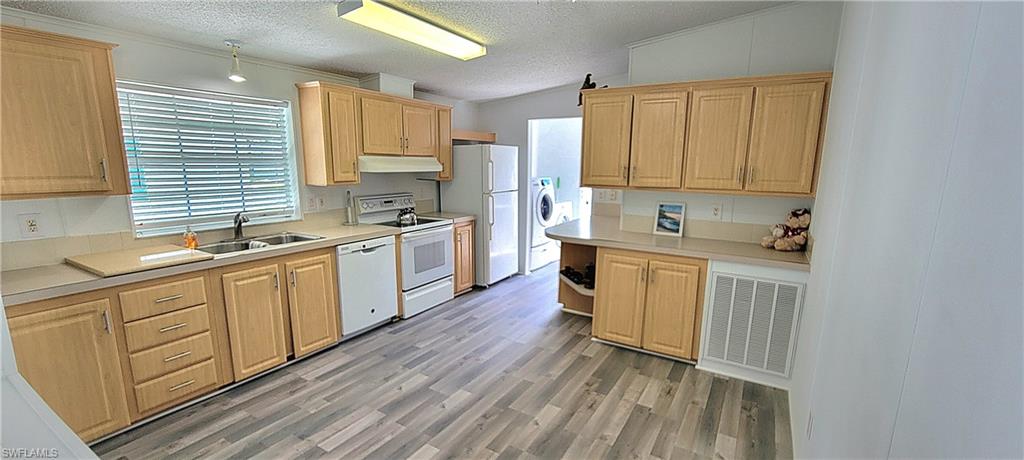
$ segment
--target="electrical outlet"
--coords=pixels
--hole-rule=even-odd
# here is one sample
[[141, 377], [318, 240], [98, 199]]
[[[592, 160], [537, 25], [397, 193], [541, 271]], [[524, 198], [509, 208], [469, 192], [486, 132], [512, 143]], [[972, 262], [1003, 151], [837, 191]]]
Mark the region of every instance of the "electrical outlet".
[[317, 196], [316, 199], [316, 208], [320, 210], [326, 208], [326, 202], [325, 198], [321, 196]]
[[317, 211], [319, 207], [319, 197], [314, 195], [310, 195], [305, 197], [304, 203], [304, 207], [306, 211], [313, 212]]
[[711, 212], [713, 217], [718, 220], [722, 220], [723, 218], [722, 213], [723, 215], [723, 205], [720, 203], [714, 203], [711, 207]]
[[806, 437], [809, 441], [810, 440], [812, 435], [813, 423], [814, 420], [812, 411], [811, 413], [810, 411], [808, 414], [807, 426], [806, 431]]
[[40, 215], [39, 213], [25, 213], [18, 215], [20, 226], [20, 233], [22, 238], [34, 238], [42, 235], [42, 231]]
[[619, 191], [617, 190], [608, 190], [607, 199], [607, 201], [612, 202], [617, 202], [618, 200], [619, 195]]

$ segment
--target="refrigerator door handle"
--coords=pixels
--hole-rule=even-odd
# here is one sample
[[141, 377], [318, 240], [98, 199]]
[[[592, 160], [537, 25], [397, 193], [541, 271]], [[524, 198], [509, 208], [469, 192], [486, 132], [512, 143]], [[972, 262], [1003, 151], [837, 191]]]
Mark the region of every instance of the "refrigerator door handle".
[[493, 195], [488, 195], [489, 203], [489, 218], [488, 237], [488, 241], [493, 240], [493, 233], [495, 210], [494, 199]]
[[494, 164], [492, 160], [488, 160], [488, 191], [493, 192], [494, 190]]

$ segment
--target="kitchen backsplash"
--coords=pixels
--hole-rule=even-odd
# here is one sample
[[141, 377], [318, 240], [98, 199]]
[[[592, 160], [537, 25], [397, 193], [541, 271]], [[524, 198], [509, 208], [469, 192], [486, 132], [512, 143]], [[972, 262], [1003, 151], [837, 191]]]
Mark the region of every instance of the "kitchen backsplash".
[[[169, 243], [182, 245], [182, 235], [172, 235], [143, 238], [136, 238], [133, 231], [116, 232], [34, 239], [0, 243], [0, 267], [3, 271], [62, 263], [66, 257], [89, 253], [111, 251]], [[270, 224], [244, 226], [245, 234], [253, 236], [287, 231], [300, 232], [314, 232], [318, 229], [341, 225], [345, 220], [346, 210], [344, 208], [304, 214], [302, 220]], [[224, 229], [199, 232], [200, 244], [210, 243], [231, 238], [234, 230], [228, 228]], [[417, 211], [423, 213], [435, 211], [434, 199], [417, 200]]]

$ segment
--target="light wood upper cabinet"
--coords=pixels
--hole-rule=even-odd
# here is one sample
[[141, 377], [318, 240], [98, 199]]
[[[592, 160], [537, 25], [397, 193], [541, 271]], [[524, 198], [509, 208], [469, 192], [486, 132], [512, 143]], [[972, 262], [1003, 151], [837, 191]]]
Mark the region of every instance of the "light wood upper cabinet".
[[224, 301], [228, 326], [233, 367], [236, 380], [241, 380], [283, 363], [287, 360], [287, 353], [281, 287], [281, 278], [278, 264], [271, 264], [255, 268], [222, 274]]
[[0, 58], [4, 65], [0, 87], [0, 109], [4, 115], [0, 121], [0, 195], [4, 199], [75, 194], [128, 194], [126, 165], [113, 73], [111, 51], [114, 45], [14, 27], [0, 27]]
[[714, 193], [762, 195], [805, 196], [814, 195], [823, 122], [826, 113], [831, 72], [813, 73], [660, 84], [584, 91], [581, 185], [594, 187], [655, 188]]
[[360, 99], [361, 109], [363, 153], [368, 154], [395, 155], [402, 155], [404, 147], [404, 135], [403, 126], [404, 112], [402, 104], [387, 98], [362, 95]]
[[674, 356], [696, 359], [693, 347], [696, 327], [698, 300], [698, 292], [702, 287], [700, 280], [701, 269], [699, 265], [651, 260], [649, 264], [649, 275], [645, 308], [645, 316], [643, 338], [643, 349]]
[[669, 188], [679, 188], [682, 184], [682, 168], [684, 156], [684, 136], [686, 128], [687, 91], [658, 92], [640, 93], [634, 96], [631, 140], [629, 185], [636, 187]]
[[752, 126], [746, 183], [746, 190], [762, 192], [797, 193], [811, 193], [814, 175], [826, 82], [762, 86], [757, 87]]
[[340, 87], [317, 84], [299, 85], [299, 100], [301, 119], [302, 149], [304, 160], [305, 184], [323, 186], [337, 184], [353, 184], [359, 182], [358, 159], [360, 144], [360, 128], [358, 122], [357, 95], [351, 91]]
[[454, 247], [455, 254], [454, 259], [455, 263], [454, 274], [455, 283], [454, 292], [459, 293], [465, 292], [473, 288], [475, 281], [474, 244], [474, 222], [459, 223], [455, 226], [454, 233], [455, 242]]
[[685, 167], [685, 187], [689, 190], [743, 190], [742, 178], [745, 166], [749, 136], [751, 110], [753, 102], [753, 87], [698, 89], [693, 92], [689, 120], [690, 130], [687, 139], [687, 153]]
[[402, 109], [404, 136], [405, 141], [404, 154], [411, 156], [436, 156], [438, 149], [438, 116], [435, 108], [427, 106], [403, 105]]
[[437, 109], [438, 127], [438, 161], [442, 164], [442, 169], [437, 175], [437, 179], [447, 181], [452, 180], [453, 157], [452, 128], [452, 111], [448, 108]]
[[359, 183], [359, 178], [357, 162], [358, 158], [358, 142], [356, 124], [356, 99], [354, 93], [328, 90], [327, 95], [329, 120], [330, 150], [333, 173], [332, 182], [337, 183]]
[[87, 442], [127, 426], [129, 418], [122, 374], [112, 323], [109, 299], [103, 298], [10, 318], [9, 325], [18, 369], [33, 388], [73, 431]]
[[597, 255], [597, 271], [595, 283], [595, 299], [593, 332], [596, 337], [635, 347], [641, 346], [644, 315], [644, 302], [647, 285], [646, 279], [648, 267], [648, 260], [625, 252], [609, 251], [599, 247]]
[[629, 165], [631, 122], [632, 120], [633, 96], [629, 94], [587, 94], [584, 99], [582, 161], [581, 184], [585, 186], [626, 186]]
[[285, 268], [288, 278], [288, 300], [295, 357], [300, 357], [338, 342], [340, 335], [338, 296], [336, 290], [336, 281], [333, 256], [324, 254], [285, 263]]

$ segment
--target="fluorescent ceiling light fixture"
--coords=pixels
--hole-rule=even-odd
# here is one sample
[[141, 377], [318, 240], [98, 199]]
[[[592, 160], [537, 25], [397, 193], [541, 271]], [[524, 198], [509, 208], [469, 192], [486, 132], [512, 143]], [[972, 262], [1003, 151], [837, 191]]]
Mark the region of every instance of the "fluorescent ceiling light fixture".
[[440, 52], [465, 61], [487, 54], [484, 46], [403, 12], [372, 0], [344, 0], [338, 6], [338, 15], [342, 18], [396, 37]]

